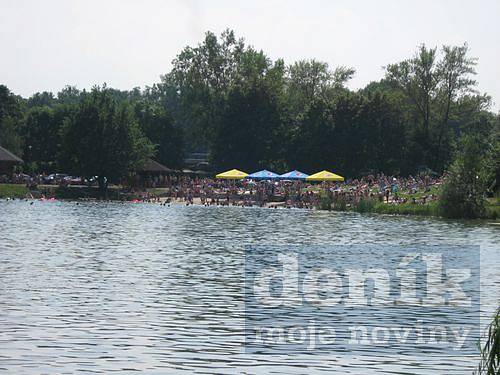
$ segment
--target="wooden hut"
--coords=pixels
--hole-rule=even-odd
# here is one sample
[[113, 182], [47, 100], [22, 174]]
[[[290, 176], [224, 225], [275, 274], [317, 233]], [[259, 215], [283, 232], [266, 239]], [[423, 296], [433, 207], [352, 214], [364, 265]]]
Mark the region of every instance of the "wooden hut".
[[0, 175], [11, 175], [15, 166], [20, 164], [23, 163], [23, 160], [12, 153], [6, 149], [0, 146]]
[[174, 172], [173, 170], [167, 167], [152, 159], [149, 159], [144, 166], [139, 172], [140, 174], [159, 175], [165, 175]]
[[169, 177], [167, 176], [177, 172], [173, 170], [152, 159], [149, 159], [142, 168], [138, 170], [135, 179], [134, 186], [148, 187], [162, 187], [166, 185]]

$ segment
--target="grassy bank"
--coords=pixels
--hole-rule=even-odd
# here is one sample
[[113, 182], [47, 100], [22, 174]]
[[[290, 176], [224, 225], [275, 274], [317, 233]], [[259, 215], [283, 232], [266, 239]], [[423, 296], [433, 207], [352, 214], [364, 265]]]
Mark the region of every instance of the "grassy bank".
[[101, 200], [99, 199], [122, 201], [128, 201], [141, 198], [139, 194], [123, 190], [121, 186], [113, 185], [108, 187], [107, 191], [103, 196], [103, 192], [98, 187], [94, 186], [90, 187], [80, 186], [54, 187], [53, 192], [53, 196], [58, 199], [66, 199], [70, 200], [85, 199], [92, 199]]
[[420, 204], [407, 203], [399, 204], [393, 204], [379, 203], [375, 204], [373, 210], [370, 212], [374, 212], [384, 214], [406, 215], [429, 216], [441, 216], [439, 208], [437, 202], [430, 202], [432, 203]]
[[[34, 190], [30, 192], [26, 186], [21, 184], [0, 184], [0, 199], [10, 198], [14, 199], [25, 198], [32, 195], [35, 199], [43, 196], [48, 197], [53, 197], [57, 199], [66, 199], [70, 200], [83, 199], [103, 199], [102, 192], [96, 187], [73, 186], [63, 187], [55, 185], [40, 185]], [[113, 200], [131, 200], [139, 197], [138, 196], [129, 192], [123, 192], [119, 186], [110, 186], [108, 189], [106, 199]]]
[[[434, 201], [423, 204], [413, 203], [391, 204], [386, 203], [373, 199], [363, 199], [358, 202], [349, 204], [341, 200], [335, 201], [327, 197], [322, 197], [320, 208], [325, 210], [348, 211], [363, 213], [372, 213], [398, 215], [433, 216], [434, 217], [446, 217], [438, 201]], [[498, 198], [493, 198], [487, 201], [485, 212], [481, 219], [496, 220], [500, 219], [500, 203]]]
[[353, 204], [345, 204], [337, 202], [332, 202], [331, 209], [337, 211], [350, 211], [362, 213], [375, 213], [382, 214], [405, 215], [432, 216], [441, 216], [437, 202], [433, 202], [424, 204], [405, 203], [401, 204], [389, 204], [372, 200], [366, 199]]
[[0, 198], [25, 198], [27, 193], [28, 193], [28, 189], [24, 185], [14, 184], [0, 184]]
[[500, 218], [500, 198], [498, 197], [496, 198], [492, 198], [487, 201], [486, 210], [487, 212], [487, 216], [492, 219], [499, 220]]

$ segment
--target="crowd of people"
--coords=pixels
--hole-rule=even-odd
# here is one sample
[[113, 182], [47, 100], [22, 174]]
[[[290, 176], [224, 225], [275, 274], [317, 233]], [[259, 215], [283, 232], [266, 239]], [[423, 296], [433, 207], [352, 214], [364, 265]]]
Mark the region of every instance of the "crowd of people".
[[[300, 180], [264, 180], [258, 181], [245, 179], [236, 181], [232, 180], [221, 180], [203, 177], [177, 176], [169, 176], [152, 181], [153, 191], [159, 192], [167, 198], [167, 202], [182, 202], [186, 204], [256, 206], [263, 207], [312, 208], [318, 206], [323, 195], [329, 196], [334, 201], [341, 199], [348, 205], [356, 203], [363, 199], [373, 199], [390, 204], [412, 203], [417, 204], [424, 204], [437, 198], [436, 194], [432, 192], [432, 187], [441, 183], [441, 178], [426, 176], [393, 177], [380, 174], [351, 180], [344, 182], [329, 182], [313, 183]], [[141, 196], [145, 201], [152, 201], [159, 200], [158, 193], [152, 193], [145, 190]], [[141, 193], [141, 188], [135, 188], [136, 193]]]
[[423, 204], [437, 199], [437, 195], [432, 191], [432, 187], [441, 184], [443, 178], [426, 175], [414, 177], [410, 176], [405, 178], [401, 177], [394, 177], [381, 174], [375, 176], [371, 175], [350, 181], [343, 188], [331, 190], [334, 197], [343, 197], [348, 204], [356, 203], [363, 199], [369, 198], [376, 199], [381, 202], [396, 204], [406, 203]]
[[[322, 198], [326, 196], [334, 203], [339, 202], [348, 206], [359, 202], [364, 199], [371, 199], [390, 204], [399, 204], [404, 203], [423, 204], [438, 199], [432, 187], [441, 184], [442, 178], [427, 175], [403, 177], [396, 177], [380, 174], [365, 176], [361, 178], [348, 180], [344, 182], [309, 182], [302, 180], [228, 180], [186, 175], [148, 176], [139, 180], [120, 182], [124, 190], [130, 192], [140, 202], [158, 202], [163, 204], [178, 203], [189, 205], [195, 204], [209, 206], [251, 206], [277, 208], [279, 207], [312, 209], [319, 206]], [[63, 175], [50, 175], [50, 178], [45, 175], [30, 176], [25, 174], [14, 174], [9, 178], [0, 176], [0, 182], [23, 183], [32, 189], [39, 185], [52, 181], [63, 186], [68, 186], [68, 178]], [[89, 182], [81, 179], [82, 185]]]

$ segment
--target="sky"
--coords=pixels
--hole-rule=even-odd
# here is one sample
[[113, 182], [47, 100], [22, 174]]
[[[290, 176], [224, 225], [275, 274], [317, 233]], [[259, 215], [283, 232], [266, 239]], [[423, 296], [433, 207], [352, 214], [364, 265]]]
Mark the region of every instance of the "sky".
[[491, 95], [494, 102], [493, 110], [500, 111], [500, 0], [421, 0], [417, 1], [397, 0], [254, 0], [250, 1], [226, 0], [0, 0], [0, 84], [4, 84], [15, 93], [26, 97], [38, 91], [58, 91], [66, 85], [72, 85], [82, 89], [106, 82], [109, 86], [122, 89], [151, 85], [171, 69], [171, 62], [184, 46], [198, 44], [208, 30], [218, 33], [227, 28], [231, 28], [250, 45], [263, 50], [271, 59], [284, 58], [288, 64], [300, 59], [314, 58], [326, 62], [332, 67], [340, 65], [355, 67], [357, 73], [348, 86], [353, 89], [361, 88], [371, 81], [381, 79], [384, 74], [383, 66], [411, 57], [421, 43], [432, 46], [469, 44], [471, 56], [478, 58], [477, 73], [478, 89]]

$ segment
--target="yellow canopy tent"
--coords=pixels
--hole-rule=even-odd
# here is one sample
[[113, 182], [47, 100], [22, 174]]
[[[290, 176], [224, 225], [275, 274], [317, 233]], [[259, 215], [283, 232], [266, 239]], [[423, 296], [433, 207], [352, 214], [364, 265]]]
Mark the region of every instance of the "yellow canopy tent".
[[328, 171], [324, 170], [322, 171], [311, 175], [306, 178], [307, 181], [344, 181], [344, 177], [338, 175]]
[[218, 174], [216, 176], [217, 179], [226, 179], [237, 180], [245, 178], [248, 174], [239, 170], [235, 169], [234, 169]]

